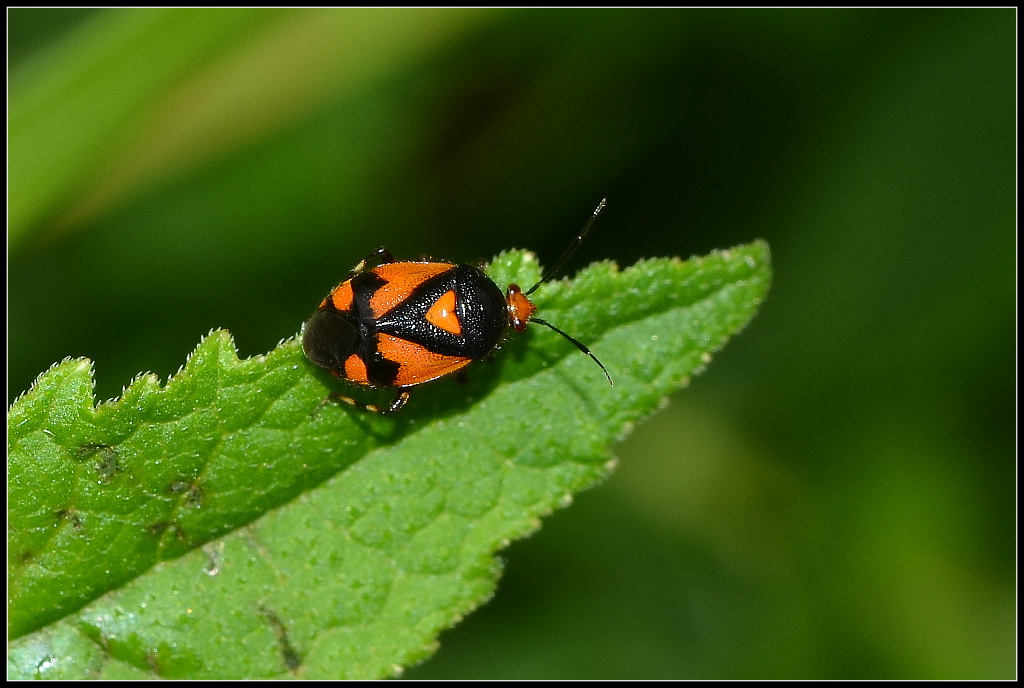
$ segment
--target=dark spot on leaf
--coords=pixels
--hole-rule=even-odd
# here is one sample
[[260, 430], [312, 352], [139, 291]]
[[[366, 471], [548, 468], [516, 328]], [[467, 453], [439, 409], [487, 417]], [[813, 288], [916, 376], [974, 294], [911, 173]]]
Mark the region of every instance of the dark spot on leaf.
[[77, 459], [82, 460], [103, 449], [110, 449], [110, 446], [102, 443], [87, 443], [78, 447], [74, 452]]
[[208, 556], [208, 563], [203, 567], [203, 571], [206, 575], [213, 576], [218, 574], [221, 565], [220, 556], [218, 549], [213, 543], [209, 543], [203, 546], [203, 552]]
[[122, 469], [118, 460], [118, 452], [113, 446], [100, 443], [88, 443], [82, 445], [75, 450], [75, 454], [78, 460], [84, 460], [89, 457], [96, 455], [96, 460], [94, 468], [98, 474], [100, 482], [109, 483]]
[[204, 495], [203, 490], [196, 481], [180, 478], [171, 482], [169, 489], [172, 494], [178, 495], [185, 494], [185, 505], [189, 507], [195, 507], [201, 505]]
[[61, 521], [69, 521], [75, 530], [81, 530], [82, 526], [82, 521], [75, 509], [70, 508], [59, 510], [53, 514], [58, 521], [57, 527]]
[[293, 672], [297, 670], [301, 665], [301, 658], [290, 644], [287, 635], [287, 631], [280, 619], [274, 612], [260, 605], [259, 609], [261, 613], [271, 625], [277, 637], [282, 658], [289, 670]]
[[111, 449], [102, 453], [100, 458], [95, 465], [100, 481], [108, 484], [121, 469], [117, 459], [116, 453]]

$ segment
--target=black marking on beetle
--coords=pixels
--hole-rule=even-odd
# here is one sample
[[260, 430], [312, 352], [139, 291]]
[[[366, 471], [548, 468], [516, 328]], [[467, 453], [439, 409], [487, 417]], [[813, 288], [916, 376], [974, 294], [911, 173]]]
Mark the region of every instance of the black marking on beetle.
[[371, 340], [365, 340], [365, 349], [368, 355], [366, 358], [361, 357], [366, 365], [368, 381], [375, 387], [389, 387], [393, 386], [401, 367], [401, 363], [387, 359], [377, 350], [376, 337]]
[[[417, 286], [407, 298], [375, 321], [377, 330], [422, 346], [437, 354], [478, 359], [492, 350], [508, 327], [508, 318], [494, 318], [492, 313], [505, 313], [507, 309], [505, 295], [484, 273], [469, 265], [454, 265], [452, 268], [427, 279]], [[456, 297], [456, 315], [462, 329], [462, 334], [456, 335], [438, 328], [427, 321], [426, 313], [448, 291], [454, 292]]]

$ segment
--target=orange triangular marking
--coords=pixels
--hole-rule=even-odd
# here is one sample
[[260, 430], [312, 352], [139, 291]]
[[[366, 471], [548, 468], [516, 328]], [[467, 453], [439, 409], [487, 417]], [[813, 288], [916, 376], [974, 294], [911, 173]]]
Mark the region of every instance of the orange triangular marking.
[[461, 336], [461, 324], [455, 312], [456, 302], [456, 295], [454, 291], [448, 291], [439, 298], [431, 307], [426, 314], [426, 320], [437, 327], [454, 335]]

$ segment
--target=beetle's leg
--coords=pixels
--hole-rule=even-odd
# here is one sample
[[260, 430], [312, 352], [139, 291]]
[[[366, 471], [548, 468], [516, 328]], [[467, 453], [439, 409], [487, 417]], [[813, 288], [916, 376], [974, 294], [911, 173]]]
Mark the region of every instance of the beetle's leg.
[[332, 393], [325, 397], [315, 409], [310, 413], [310, 417], [314, 417], [330, 400], [341, 402], [353, 407], [362, 408], [368, 411], [382, 415], [395, 413], [401, 409], [408, 400], [411, 393], [402, 388], [386, 409], [373, 404], [362, 404], [354, 398], [336, 393]]
[[352, 397], [342, 395], [335, 393], [331, 393], [326, 396], [310, 414], [311, 418], [316, 416], [322, 408], [332, 401], [341, 402], [354, 407], [361, 407], [373, 411], [378, 411], [375, 406], [362, 404]]
[[[375, 405], [369, 404], [363, 406], [366, 410], [383, 415], [392, 414], [397, 412], [405, 405], [411, 393], [404, 388], [400, 388], [397, 394], [388, 407], [383, 409]], [[355, 404], [354, 400], [348, 399], [348, 403]]]
[[392, 263], [397, 262], [395, 258], [387, 248], [383, 247], [379, 247], [369, 254], [352, 269], [351, 274], [354, 275], [382, 264]]
[[309, 417], [313, 418], [318, 415], [321, 409], [333, 400], [344, 401], [353, 405], [355, 405], [355, 400], [350, 398], [340, 398], [333, 394], [329, 394], [322, 399], [315, 409], [309, 413]]
[[[387, 409], [378, 412], [382, 414], [390, 414], [395, 413], [401, 409], [405, 405], [409, 398], [410, 392], [403, 388], [401, 388]], [[368, 410], [371, 407], [367, 406]], [[378, 410], [374, 408], [373, 410]]]

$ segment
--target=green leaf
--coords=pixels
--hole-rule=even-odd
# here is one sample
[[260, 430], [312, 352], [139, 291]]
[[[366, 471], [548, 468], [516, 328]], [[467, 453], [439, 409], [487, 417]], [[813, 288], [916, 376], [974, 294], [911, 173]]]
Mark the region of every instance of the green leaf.
[[[9, 677], [320, 678], [370, 678], [391, 675], [432, 653], [438, 635], [492, 595], [501, 569], [494, 552], [539, 527], [540, 518], [607, 475], [613, 464], [608, 447], [706, 365], [717, 350], [752, 318], [770, 283], [769, 247], [757, 242], [700, 258], [647, 260], [621, 272], [611, 263], [592, 264], [571, 281], [548, 283], [536, 296], [543, 316], [591, 346], [616, 380], [609, 388], [598, 366], [553, 332], [537, 327], [510, 339], [491, 363], [476, 363], [465, 386], [449, 379], [416, 389], [405, 411], [385, 418], [340, 405], [317, 406], [338, 383], [306, 361], [295, 337], [268, 354], [239, 361], [228, 333], [213, 331], [163, 388], [152, 374], [138, 377], [117, 400], [93, 406], [91, 362], [69, 359], [46, 371], [9, 411]], [[537, 280], [540, 270], [533, 255], [515, 250], [497, 257], [488, 272], [500, 284]]]
[[11, 250], [23, 248], [31, 232], [67, 228], [158, 179], [189, 169], [289, 125], [328, 102], [340, 98], [452, 38], [493, 20], [499, 11], [470, 9], [389, 11], [360, 8], [285, 9], [279, 8], [140, 8], [99, 12], [45, 53], [11, 73], [9, 121], [9, 191], [8, 240]]

